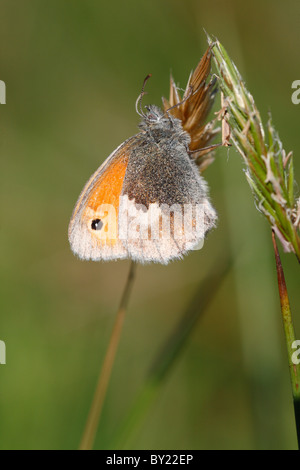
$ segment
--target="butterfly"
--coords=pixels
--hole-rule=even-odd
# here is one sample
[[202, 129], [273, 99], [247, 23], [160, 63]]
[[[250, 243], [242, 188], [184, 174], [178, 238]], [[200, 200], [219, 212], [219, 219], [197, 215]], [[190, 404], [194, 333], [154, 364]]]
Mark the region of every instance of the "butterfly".
[[201, 246], [206, 235], [216, 224], [217, 214], [209, 199], [207, 184], [200, 173], [211, 162], [214, 145], [209, 145], [218, 131], [215, 127], [216, 118], [205, 124], [217, 90], [215, 79], [210, 78], [211, 52], [210, 47], [204, 55], [195, 70], [190, 75], [183, 98], [171, 75], [169, 100], [163, 99], [163, 109], [153, 105], [145, 106], [143, 111], [141, 103], [146, 82], [150, 76], [146, 77], [142, 90], [136, 103], [136, 109], [141, 118], [139, 132], [122, 143], [104, 162], [88, 181], [80, 195], [73, 212], [69, 226], [69, 240], [72, 251], [81, 259], [98, 261], [129, 258], [142, 263], [154, 262], [166, 264], [171, 260], [181, 258], [189, 251]]

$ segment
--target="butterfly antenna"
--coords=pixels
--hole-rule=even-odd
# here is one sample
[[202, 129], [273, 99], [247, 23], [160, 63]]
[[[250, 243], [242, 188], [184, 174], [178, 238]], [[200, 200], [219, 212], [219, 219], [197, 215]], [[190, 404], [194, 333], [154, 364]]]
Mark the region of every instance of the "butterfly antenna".
[[148, 74], [144, 80], [142, 87], [141, 92], [136, 101], [136, 105], [135, 106], [137, 114], [142, 117], [145, 118], [146, 116], [142, 109], [141, 102], [144, 95], [147, 94], [144, 90], [147, 82], [152, 75], [153, 74]]

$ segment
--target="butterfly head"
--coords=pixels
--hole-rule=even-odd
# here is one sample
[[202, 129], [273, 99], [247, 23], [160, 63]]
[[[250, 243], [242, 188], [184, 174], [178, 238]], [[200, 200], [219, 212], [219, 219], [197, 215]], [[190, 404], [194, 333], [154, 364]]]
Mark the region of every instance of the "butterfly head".
[[190, 143], [190, 138], [187, 132], [184, 131], [182, 125], [181, 121], [173, 116], [167, 112], [162, 111], [158, 106], [154, 105], [150, 105], [145, 107], [147, 112], [143, 114], [142, 119], [139, 125], [140, 129], [146, 132], [150, 132], [153, 136], [158, 132], [161, 137], [161, 132], [167, 138], [171, 138], [179, 141], [187, 145]]
[[155, 128], [161, 128], [170, 129], [174, 127], [175, 124], [180, 125], [180, 121], [163, 112], [158, 106], [154, 105], [144, 106], [147, 112], [143, 113], [141, 122], [139, 126], [140, 128], [145, 130], [150, 128], [154, 129]]

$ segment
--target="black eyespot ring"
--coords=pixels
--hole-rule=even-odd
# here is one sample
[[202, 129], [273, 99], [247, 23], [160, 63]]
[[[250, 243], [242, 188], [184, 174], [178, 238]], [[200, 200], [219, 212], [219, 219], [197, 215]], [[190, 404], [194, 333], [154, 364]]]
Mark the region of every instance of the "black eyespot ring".
[[103, 221], [102, 223], [101, 219], [94, 219], [91, 224], [92, 231], [93, 230], [101, 230], [101, 229], [103, 226]]

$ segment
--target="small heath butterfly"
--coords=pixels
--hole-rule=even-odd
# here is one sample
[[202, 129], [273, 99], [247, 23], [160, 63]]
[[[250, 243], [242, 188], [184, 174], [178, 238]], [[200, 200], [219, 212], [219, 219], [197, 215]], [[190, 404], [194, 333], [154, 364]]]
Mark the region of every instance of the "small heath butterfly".
[[141, 117], [140, 132], [123, 143], [111, 154], [90, 179], [85, 186], [75, 206], [69, 227], [69, 240], [72, 250], [79, 258], [89, 260], [111, 260], [129, 258], [143, 263], [152, 262], [166, 264], [171, 260], [182, 257], [188, 251], [201, 247], [206, 234], [215, 226], [217, 218], [216, 212], [209, 200], [207, 185], [200, 173], [211, 160], [211, 152], [215, 145], [208, 145], [218, 130], [214, 128], [216, 120], [204, 124], [213, 103], [216, 90], [215, 79], [209, 79], [211, 60], [211, 52], [209, 48], [190, 77], [182, 99], [171, 76], [169, 101], [163, 98], [163, 109], [153, 105], [146, 106], [144, 111], [141, 105], [145, 84], [150, 76], [146, 77], [143, 87], [136, 104], [136, 110]]

